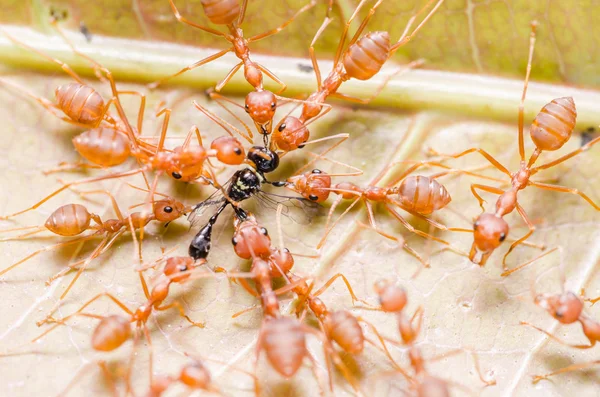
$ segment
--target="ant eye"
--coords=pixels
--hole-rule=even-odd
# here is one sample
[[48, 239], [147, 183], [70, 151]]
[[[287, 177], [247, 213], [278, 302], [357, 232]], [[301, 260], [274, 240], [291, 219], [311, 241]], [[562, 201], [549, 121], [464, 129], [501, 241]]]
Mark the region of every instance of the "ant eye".
[[249, 112], [249, 105], [247, 104], [246, 103], [245, 108], [246, 112]]
[[322, 172], [321, 170], [317, 169], [313, 169], [312, 172], [314, 174], [321, 174]]
[[286, 128], [286, 124], [284, 123], [283, 123], [279, 126], [278, 131], [281, 132]]
[[261, 233], [266, 236], [268, 235], [268, 231], [267, 229], [263, 227], [262, 229], [261, 227]]
[[172, 175], [172, 177], [176, 179], [180, 179], [182, 178], [181, 174], [177, 173], [178, 172], [173, 172]]
[[479, 224], [479, 222], [475, 222], [473, 225], [473, 228], [476, 229], [478, 228]]
[[562, 310], [556, 310], [555, 313], [555, 317], [560, 318], [562, 318], [564, 315]]
[[309, 195], [309, 199], [313, 201], [317, 201], [318, 200], [318, 196], [314, 195]]
[[502, 242], [506, 239], [506, 234], [504, 233], [503, 232], [500, 236], [499, 241]]
[[234, 150], [234, 153], [238, 155], [241, 155], [242, 154], [242, 150], [241, 149], [236, 147]]
[[169, 206], [166, 206], [163, 210], [165, 211], [163, 212], [170, 213], [173, 211], [173, 208]]
[[232, 243], [235, 247], [236, 246], [238, 242], [237, 241], [236, 237], [233, 237], [232, 239]]
[[276, 105], [275, 102], [272, 102], [271, 104], [271, 108], [274, 109], [275, 109]]

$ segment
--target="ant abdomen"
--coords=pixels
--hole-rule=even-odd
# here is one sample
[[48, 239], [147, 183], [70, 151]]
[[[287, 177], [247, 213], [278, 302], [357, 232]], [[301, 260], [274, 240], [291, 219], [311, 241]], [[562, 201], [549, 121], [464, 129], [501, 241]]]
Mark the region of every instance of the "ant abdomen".
[[88, 229], [92, 218], [92, 216], [84, 206], [79, 204], [68, 204], [60, 207], [51, 214], [44, 225], [50, 232], [63, 236], [74, 236], [79, 234]]
[[434, 179], [424, 176], [409, 176], [403, 180], [401, 184], [398, 188], [398, 200], [402, 207], [407, 209], [424, 215], [428, 215], [439, 209], [443, 208], [451, 201], [451, 197], [446, 188]]
[[548, 151], [558, 150], [569, 140], [576, 123], [576, 118], [577, 114], [575, 104], [572, 97], [556, 98], [544, 106], [533, 121], [531, 126], [530, 133], [532, 139], [537, 148], [541, 150]]
[[303, 359], [307, 352], [305, 336], [302, 326], [299, 322], [294, 319], [286, 317], [268, 319], [264, 329], [263, 342], [267, 358], [275, 370], [283, 376], [287, 378], [292, 377], [298, 370], [302, 364]]
[[206, 15], [212, 23], [223, 25], [228, 25], [233, 23], [238, 18], [240, 11], [239, 0], [201, 0], [201, 3], [204, 9]]
[[131, 334], [131, 326], [127, 318], [117, 315], [112, 315], [102, 319], [94, 331], [91, 339], [93, 349], [100, 351], [111, 351], [121, 346], [124, 342], [128, 340]]
[[384, 31], [377, 31], [368, 33], [354, 44], [350, 46], [344, 56], [343, 61], [344, 67], [348, 76], [360, 80], [368, 80], [380, 71], [383, 65], [387, 60], [389, 56], [391, 46], [389, 33]]
[[364, 335], [361, 327], [356, 318], [350, 313], [344, 310], [330, 313], [324, 320], [323, 323], [329, 337], [337, 343], [346, 353], [357, 354], [361, 353], [364, 348]]
[[101, 95], [91, 87], [78, 83], [70, 83], [57, 87], [55, 93], [58, 105], [68, 117], [75, 121], [83, 124], [97, 126], [103, 118], [105, 102]]
[[75, 148], [80, 155], [91, 162], [102, 166], [109, 167], [121, 164], [126, 161], [130, 154], [130, 148], [129, 141], [126, 135], [113, 128], [99, 127], [84, 132], [75, 137], [72, 141]]

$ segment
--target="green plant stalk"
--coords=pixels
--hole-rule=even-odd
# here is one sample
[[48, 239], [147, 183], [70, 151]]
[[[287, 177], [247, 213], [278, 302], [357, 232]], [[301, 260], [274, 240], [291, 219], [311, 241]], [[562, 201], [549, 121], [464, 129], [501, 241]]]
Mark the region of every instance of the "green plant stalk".
[[[516, 123], [523, 81], [487, 76], [424, 70], [414, 70], [391, 80], [386, 87], [369, 105], [412, 110], [433, 109], [465, 114], [469, 116], [508, 121]], [[180, 69], [218, 51], [213, 49], [200, 49], [163, 43], [154, 43], [94, 36], [93, 43], [87, 43], [80, 34], [68, 33], [78, 50], [90, 56], [111, 70], [118, 80], [148, 83], [174, 73]], [[542, 106], [554, 98], [573, 95], [577, 107], [579, 129], [600, 125], [600, 92], [566, 86], [531, 83], [525, 104], [525, 121], [533, 119]], [[45, 36], [29, 28], [8, 26], [0, 28], [25, 43], [67, 63], [75, 70], [85, 76], [92, 76], [92, 70], [84, 59], [75, 55], [59, 36]], [[314, 73], [301, 71], [298, 64], [310, 65], [309, 59], [277, 57], [257, 55], [252, 58], [269, 68], [288, 85], [285, 96], [305, 95], [317, 89]], [[238, 61], [232, 53], [173, 79], [170, 83], [201, 89], [213, 87]], [[58, 72], [59, 68], [33, 52], [17, 46], [6, 38], [0, 36], [0, 62], [19, 70], [28, 69], [46, 72]], [[343, 84], [340, 91], [348, 95], [363, 98], [369, 97], [377, 88], [386, 76], [397, 70], [398, 65], [386, 65], [378, 76], [368, 81], [351, 80]], [[222, 91], [227, 94], [245, 95], [251, 88], [239, 71]], [[320, 66], [323, 75], [331, 69], [331, 62], [321, 61]], [[265, 78], [266, 89], [277, 90], [278, 86], [269, 79]]]

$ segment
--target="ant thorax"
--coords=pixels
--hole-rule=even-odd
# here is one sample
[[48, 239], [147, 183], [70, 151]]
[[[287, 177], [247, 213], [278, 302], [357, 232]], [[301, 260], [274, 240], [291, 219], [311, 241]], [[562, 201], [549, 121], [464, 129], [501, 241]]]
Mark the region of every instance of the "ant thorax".
[[231, 185], [227, 193], [232, 200], [236, 202], [242, 201], [247, 199], [260, 190], [260, 185], [264, 182], [264, 178], [257, 172], [249, 168], [241, 170], [235, 172], [231, 181]]

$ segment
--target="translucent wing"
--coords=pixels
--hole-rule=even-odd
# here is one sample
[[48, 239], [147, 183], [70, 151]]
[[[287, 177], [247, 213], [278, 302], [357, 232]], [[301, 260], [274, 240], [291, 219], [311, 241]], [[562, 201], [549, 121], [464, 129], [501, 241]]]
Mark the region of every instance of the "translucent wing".
[[193, 227], [197, 225], [206, 223], [208, 216], [212, 216], [213, 212], [215, 212], [217, 207], [221, 205], [226, 199], [222, 191], [223, 190], [218, 189], [211, 194], [208, 198], [197, 204], [192, 207], [192, 210], [188, 216], [188, 220], [190, 223], [190, 227]]
[[277, 211], [277, 206], [282, 205], [282, 214], [297, 223], [305, 225], [310, 223], [315, 216], [319, 215], [322, 210], [322, 206], [312, 201], [302, 197], [281, 195], [269, 192], [261, 191], [255, 195], [257, 203], [262, 207], [271, 211]]

